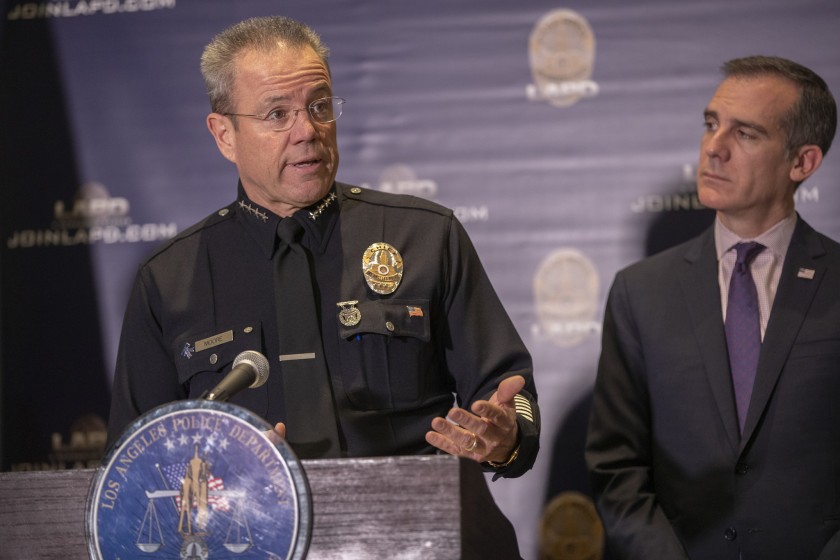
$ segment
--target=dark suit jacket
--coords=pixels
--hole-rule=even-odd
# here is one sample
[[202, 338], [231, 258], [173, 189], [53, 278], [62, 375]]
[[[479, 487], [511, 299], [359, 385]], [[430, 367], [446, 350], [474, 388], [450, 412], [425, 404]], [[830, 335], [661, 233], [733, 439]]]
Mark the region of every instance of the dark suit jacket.
[[645, 560], [698, 559], [719, 560], [824, 560], [840, 558], [840, 269], [840, 245], [813, 230], [799, 218], [785, 261], [763, 342], [757, 375], [743, 435], [739, 434], [722, 317], [713, 227], [693, 240], [631, 266], [616, 275], [605, 314], [601, 356], [587, 441], [586, 460], [592, 474], [597, 504], [605, 524], [612, 557]]

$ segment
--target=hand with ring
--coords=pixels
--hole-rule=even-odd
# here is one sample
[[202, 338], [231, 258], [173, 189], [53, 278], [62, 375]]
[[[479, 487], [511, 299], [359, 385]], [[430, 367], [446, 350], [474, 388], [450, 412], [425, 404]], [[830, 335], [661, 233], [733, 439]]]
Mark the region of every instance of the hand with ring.
[[476, 434], [470, 431], [471, 439], [469, 443], [464, 449], [469, 452], [473, 452], [476, 448], [478, 443], [478, 438]]
[[459, 407], [451, 409], [446, 418], [439, 417], [432, 420], [432, 430], [426, 433], [426, 442], [450, 454], [471, 459], [481, 463], [487, 461], [505, 463], [512, 455], [517, 444], [518, 426], [512, 398], [524, 388], [525, 380], [520, 376], [513, 376], [502, 381], [489, 400], [480, 400], [473, 403], [469, 411]]

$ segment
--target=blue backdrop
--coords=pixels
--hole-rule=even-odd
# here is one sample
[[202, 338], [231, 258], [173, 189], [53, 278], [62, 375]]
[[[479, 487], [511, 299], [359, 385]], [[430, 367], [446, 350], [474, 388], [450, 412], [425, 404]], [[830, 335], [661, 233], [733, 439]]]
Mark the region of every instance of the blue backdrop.
[[[4, 470], [79, 466], [86, 433], [94, 433], [105, 415], [122, 314], [137, 265], [157, 244], [234, 199], [236, 169], [220, 155], [203, 122], [209, 110], [197, 63], [203, 47], [221, 28], [250, 16], [280, 13], [312, 24], [331, 48], [335, 92], [348, 101], [338, 126], [342, 181], [430, 198], [455, 209], [471, 235], [501, 297], [533, 355], [543, 417], [542, 451], [534, 470], [521, 479], [492, 483], [495, 497], [516, 526], [525, 558], [536, 557], [538, 519], [547, 500], [565, 489], [589, 490], [582, 459], [583, 433], [598, 355], [601, 317], [611, 278], [619, 268], [698, 232], [713, 219], [692, 194], [704, 109], [719, 79], [718, 68], [725, 59], [754, 54], [784, 55], [814, 68], [840, 93], [840, 60], [837, 45], [840, 5], [836, 0], [760, 0], [680, 2], [665, 0], [518, 0], [391, 2], [371, 0], [114, 0], [5, 1], [0, 37], [0, 366], [2, 403], [0, 456]], [[806, 220], [831, 237], [840, 238], [840, 158], [835, 147], [817, 174], [800, 188], [797, 207]]]

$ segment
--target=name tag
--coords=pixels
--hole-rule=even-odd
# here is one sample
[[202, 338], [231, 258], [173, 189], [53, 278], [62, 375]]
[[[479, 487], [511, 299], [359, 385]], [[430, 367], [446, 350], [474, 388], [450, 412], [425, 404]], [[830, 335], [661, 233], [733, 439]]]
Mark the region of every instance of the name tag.
[[233, 341], [233, 329], [225, 332], [200, 340], [195, 343], [195, 352], [197, 352], [211, 348], [212, 348], [221, 344]]

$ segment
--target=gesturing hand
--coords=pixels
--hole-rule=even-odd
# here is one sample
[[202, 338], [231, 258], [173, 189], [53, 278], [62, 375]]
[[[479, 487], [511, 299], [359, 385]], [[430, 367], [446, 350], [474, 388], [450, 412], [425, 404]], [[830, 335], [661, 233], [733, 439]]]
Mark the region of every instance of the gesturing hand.
[[432, 430], [426, 433], [426, 441], [435, 447], [450, 454], [467, 458], [480, 462], [490, 461], [501, 463], [508, 461], [515, 448], [518, 436], [518, 428], [513, 399], [525, 386], [525, 379], [521, 376], [516, 375], [502, 381], [488, 400], [480, 400], [473, 403], [469, 411], [458, 407], [452, 408], [445, 419], [440, 417], [434, 419], [431, 424]]

